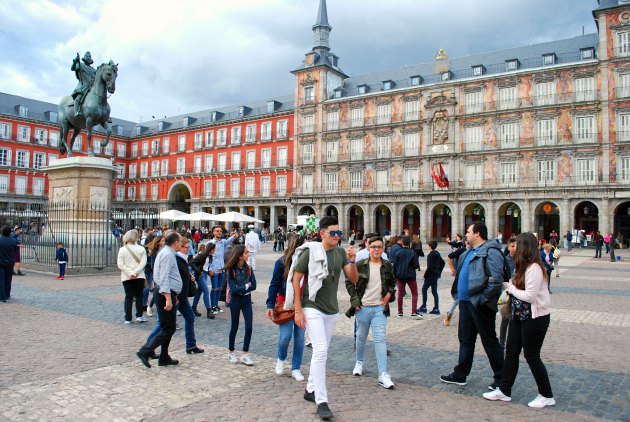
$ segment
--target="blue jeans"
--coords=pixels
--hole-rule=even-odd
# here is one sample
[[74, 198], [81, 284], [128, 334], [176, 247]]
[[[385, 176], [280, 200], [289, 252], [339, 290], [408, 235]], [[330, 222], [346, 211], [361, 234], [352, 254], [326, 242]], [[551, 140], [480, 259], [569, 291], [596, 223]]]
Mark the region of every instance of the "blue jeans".
[[59, 276], [61, 277], [65, 277], [66, 263], [60, 263], [59, 266]]
[[243, 352], [248, 352], [253, 329], [252, 327], [253, 323], [253, 317], [251, 295], [232, 295], [231, 298], [230, 308], [231, 318], [231, 328], [229, 334], [229, 349], [232, 353], [235, 349], [235, 339], [239, 324], [240, 313], [243, 313], [245, 325], [245, 331], [243, 347]]
[[424, 280], [422, 291], [422, 307], [426, 309], [427, 299], [429, 286], [431, 289], [434, 301], [434, 309], [439, 309], [438, 286], [438, 279], [436, 278], [434, 279], [428, 278]]
[[186, 343], [186, 349], [190, 349], [196, 347], [196, 340], [194, 330], [194, 326], [195, 316], [193, 312], [190, 304], [187, 299], [179, 302], [178, 309], [184, 319], [184, 327]]
[[371, 325], [374, 342], [378, 370], [379, 374], [387, 371], [387, 354], [386, 331], [386, 326], [387, 322], [383, 306], [379, 305], [377, 306], [364, 306], [355, 313], [356, 321], [358, 326], [356, 338], [356, 360], [363, 362], [367, 336]]
[[221, 292], [223, 285], [225, 274], [224, 272], [220, 273], [215, 273], [211, 278], [211, 282], [212, 290], [210, 298], [211, 301], [211, 305], [213, 308], [218, 306], [219, 299], [221, 294]]
[[193, 300], [192, 307], [196, 308], [203, 292], [203, 299], [206, 309], [210, 309], [210, 294], [207, 283], [207, 279], [208, 275], [207, 272], [203, 271], [201, 276], [197, 282], [197, 286], [198, 288]]
[[147, 282], [147, 286], [143, 289], [143, 306], [147, 307], [148, 303], [148, 299], [150, 294], [150, 290], [153, 283], [153, 273], [151, 272], [145, 272]]
[[288, 354], [288, 347], [292, 337], [294, 338], [294, 345], [292, 363], [292, 370], [299, 370], [301, 365], [304, 348], [304, 330], [294, 324], [294, 321], [289, 321], [284, 324], [279, 325], [278, 352], [278, 359], [284, 361]]

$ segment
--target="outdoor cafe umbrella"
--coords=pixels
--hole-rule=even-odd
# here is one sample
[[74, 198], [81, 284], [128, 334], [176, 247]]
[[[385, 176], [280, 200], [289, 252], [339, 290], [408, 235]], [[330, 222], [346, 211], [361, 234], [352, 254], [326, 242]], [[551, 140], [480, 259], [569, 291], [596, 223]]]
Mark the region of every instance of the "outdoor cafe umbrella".
[[159, 214], [160, 219], [167, 220], [179, 220], [182, 216], [186, 216], [189, 215], [181, 211], [173, 209], [174, 210], [171, 210], [165, 211]]
[[204, 212], [198, 212], [179, 217], [178, 220], [185, 221], [214, 221], [216, 216], [212, 214]]
[[235, 211], [232, 211], [224, 213], [215, 215], [214, 214], [213, 221], [232, 222], [258, 223], [264, 223], [264, 221], [255, 218]]

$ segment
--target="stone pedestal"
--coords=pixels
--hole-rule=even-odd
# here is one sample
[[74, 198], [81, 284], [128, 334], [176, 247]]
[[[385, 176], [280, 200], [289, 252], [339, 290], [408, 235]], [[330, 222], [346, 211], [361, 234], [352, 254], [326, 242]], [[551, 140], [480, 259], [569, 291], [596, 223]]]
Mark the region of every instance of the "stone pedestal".
[[112, 233], [110, 217], [111, 213], [112, 183], [116, 170], [109, 159], [93, 157], [73, 157], [56, 160], [44, 169], [47, 173], [49, 182], [48, 229], [46, 236], [50, 236], [52, 242], [63, 242], [69, 256], [68, 268], [98, 268], [115, 267], [119, 245]]

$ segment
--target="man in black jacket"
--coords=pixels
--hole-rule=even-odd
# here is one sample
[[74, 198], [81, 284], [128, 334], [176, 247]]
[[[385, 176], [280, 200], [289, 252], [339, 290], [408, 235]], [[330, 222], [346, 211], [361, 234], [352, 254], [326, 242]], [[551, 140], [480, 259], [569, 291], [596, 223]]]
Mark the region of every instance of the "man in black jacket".
[[10, 298], [11, 286], [13, 273], [13, 269], [15, 264], [15, 253], [17, 246], [17, 242], [11, 235], [11, 229], [8, 225], [2, 228], [0, 240], [0, 301], [3, 302]]
[[437, 285], [443, 269], [445, 265], [445, 262], [442, 258], [437, 250], [437, 241], [429, 241], [428, 244], [431, 250], [427, 257], [427, 268], [424, 275], [424, 283], [422, 289], [422, 296], [423, 300], [422, 305], [417, 311], [419, 313], [427, 313], [426, 302], [427, 304], [427, 292], [429, 288], [431, 288], [434, 301], [434, 307], [430, 314], [440, 315], [439, 306], [439, 301], [437, 289]]
[[403, 299], [405, 292], [405, 286], [409, 285], [412, 296], [412, 317], [417, 317], [416, 309], [418, 296], [416, 276], [416, 271], [419, 266], [418, 259], [416, 253], [410, 248], [411, 242], [409, 237], [407, 236], [401, 238], [402, 247], [396, 253], [396, 258], [393, 262], [397, 283], [397, 289], [398, 317], [403, 317]]

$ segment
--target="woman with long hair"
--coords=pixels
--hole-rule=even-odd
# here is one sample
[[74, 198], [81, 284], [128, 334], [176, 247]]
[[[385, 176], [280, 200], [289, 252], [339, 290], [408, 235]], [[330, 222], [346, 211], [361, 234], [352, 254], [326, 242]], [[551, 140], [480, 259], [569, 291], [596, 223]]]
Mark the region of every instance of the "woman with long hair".
[[[266, 302], [267, 310], [266, 314], [269, 319], [272, 319], [275, 306], [285, 302], [287, 280], [293, 256], [297, 248], [306, 242], [305, 236], [290, 235], [288, 241], [288, 245], [283, 255], [277, 259], [268, 291], [268, 297]], [[300, 370], [304, 348], [304, 330], [298, 326], [292, 320], [279, 325], [278, 352], [278, 357], [276, 367], [276, 375], [283, 375], [285, 364], [285, 360], [288, 354], [288, 347], [292, 337], [294, 338], [294, 345], [292, 361], [292, 369], [291, 373], [294, 378], [299, 381], [303, 381], [304, 377]]]
[[510, 295], [512, 315], [509, 326], [506, 347], [505, 359], [499, 388], [491, 392], [482, 394], [485, 399], [492, 400], [511, 401], [511, 392], [519, 367], [519, 357], [521, 349], [537, 384], [539, 395], [527, 405], [537, 408], [555, 405], [555, 401], [545, 366], [540, 357], [540, 352], [550, 321], [550, 296], [548, 288], [548, 277], [538, 247], [536, 237], [531, 233], [522, 233], [517, 236], [516, 252], [514, 258], [515, 274], [508, 284], [508, 291]]
[[208, 242], [208, 243], [199, 245], [199, 251], [192, 261], [192, 265], [195, 269], [199, 268], [201, 271], [196, 271], [197, 283], [198, 288], [193, 300], [192, 307], [193, 311], [196, 316], [201, 316], [197, 309], [198, 303], [203, 293], [203, 301], [207, 311], [207, 318], [211, 320], [215, 318], [211, 305], [210, 298], [210, 291], [207, 284], [209, 266], [212, 261], [213, 256], [216, 246], [214, 243]]
[[132, 324], [132, 306], [135, 298], [136, 303], [136, 322], [146, 322], [146, 318], [143, 315], [143, 291], [146, 278], [144, 271], [147, 259], [145, 250], [143, 246], [137, 244], [138, 238], [138, 231], [132, 229], [123, 235], [123, 245], [119, 250], [117, 261], [117, 265], [121, 272], [121, 279], [125, 293], [124, 309], [125, 313], [125, 324]]
[[[151, 262], [151, 281], [147, 278], [149, 290], [154, 292], [149, 303], [147, 303], [147, 316], [153, 316], [153, 306], [155, 303], [155, 293], [153, 279], [153, 263], [156, 257], [159, 250], [165, 243], [164, 236], [162, 235], [157, 235], [150, 241], [145, 243], [145, 247], [147, 258], [147, 262]], [[146, 267], [145, 270], [146, 273]]]
[[[252, 309], [251, 292], [256, 289], [256, 279], [253, 271], [247, 263], [249, 253], [244, 245], [236, 245], [233, 249], [229, 260], [224, 267], [231, 295], [230, 309], [231, 319], [231, 327], [229, 335], [229, 349], [228, 362], [233, 363], [240, 362], [248, 366], [252, 366], [254, 362], [248, 355], [252, 332], [253, 316]], [[239, 324], [239, 318], [242, 311], [245, 324], [245, 331], [243, 349], [243, 354], [239, 359], [235, 353], [234, 343]]]

